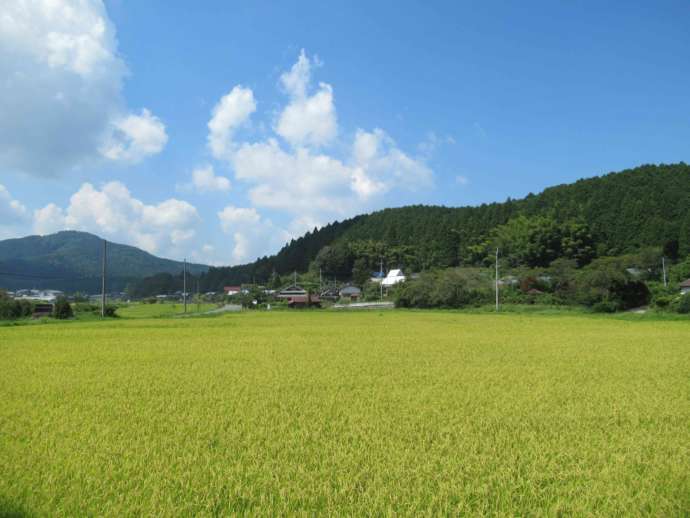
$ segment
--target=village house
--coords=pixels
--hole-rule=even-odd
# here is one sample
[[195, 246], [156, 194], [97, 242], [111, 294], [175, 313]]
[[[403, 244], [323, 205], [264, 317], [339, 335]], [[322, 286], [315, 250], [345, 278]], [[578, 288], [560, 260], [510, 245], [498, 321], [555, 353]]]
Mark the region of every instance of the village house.
[[690, 278], [680, 283], [680, 293], [684, 295], [689, 294], [690, 294]]
[[339, 291], [336, 286], [332, 286], [321, 291], [320, 296], [321, 300], [325, 300], [336, 301], [339, 299], [340, 295]]
[[380, 284], [383, 280], [385, 278], [385, 274], [381, 271], [377, 272], [373, 272], [370, 278], [370, 282], [378, 284]]
[[383, 286], [388, 288], [406, 280], [406, 278], [401, 269], [393, 269], [388, 272], [387, 276], [380, 282]]
[[289, 308], [298, 308], [317, 307], [321, 307], [321, 301], [319, 295], [313, 294], [307, 294], [303, 295], [294, 295], [287, 298]]
[[276, 296], [277, 298], [288, 299], [295, 296], [302, 296], [307, 295], [307, 291], [300, 286], [294, 284], [280, 290]]
[[241, 286], [226, 286], [223, 288], [225, 295], [230, 296], [236, 295], [242, 292]]
[[361, 298], [361, 289], [355, 286], [346, 286], [342, 288], [339, 292], [339, 297], [344, 299], [348, 299], [352, 302], [355, 302]]
[[49, 303], [53, 303], [60, 297], [64, 296], [63, 292], [59, 290], [52, 290], [48, 289], [44, 290], [35, 290], [18, 290], [16, 293], [15, 298]]

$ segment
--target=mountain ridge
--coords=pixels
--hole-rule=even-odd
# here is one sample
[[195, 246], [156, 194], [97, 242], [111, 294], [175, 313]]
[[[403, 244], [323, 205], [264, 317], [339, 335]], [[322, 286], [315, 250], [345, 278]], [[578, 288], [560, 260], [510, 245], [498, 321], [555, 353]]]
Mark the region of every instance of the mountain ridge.
[[[416, 205], [385, 209], [328, 224], [291, 241], [274, 255], [262, 257], [251, 263], [229, 267], [212, 267], [202, 278], [202, 285], [209, 289], [226, 284], [268, 280], [274, 272], [280, 275], [306, 271], [323, 248], [345, 242], [376, 241], [388, 247], [416, 248], [417, 263], [431, 267], [442, 267], [466, 264], [472, 248], [496, 228], [521, 215], [528, 217], [548, 216], [560, 223], [575, 221], [587, 225], [598, 247], [597, 255], [617, 255], [651, 246], [662, 246], [672, 241], [678, 241], [682, 253], [690, 253], [690, 166], [683, 162], [673, 164], [647, 164], [617, 172], [612, 172], [549, 187], [536, 194], [531, 193], [522, 198], [471, 206], [456, 207]], [[347, 268], [337, 272], [342, 275]]]
[[[646, 165], [549, 187], [537, 194], [529, 194], [522, 198], [471, 206], [456, 207], [416, 205], [385, 209], [330, 223], [290, 241], [276, 253], [242, 265], [219, 267], [189, 264], [189, 273], [200, 274], [201, 290], [219, 290], [224, 285], [268, 281], [275, 276], [307, 271], [317, 261], [322, 266], [340, 264], [336, 269], [325, 267], [323, 273], [331, 277], [350, 277], [357, 253], [368, 258], [363, 267], [378, 270], [380, 257], [385, 259], [385, 267], [405, 266], [417, 270], [431, 268], [478, 264], [477, 249], [495, 229], [516, 218], [548, 217], [558, 224], [576, 224], [585, 226], [598, 256], [618, 255], [649, 247], [663, 247], [674, 242], [681, 254], [690, 254], [690, 166], [682, 162], [675, 164]], [[100, 238], [84, 232], [65, 231], [49, 236], [36, 236], [0, 241], [0, 272], [28, 273], [50, 277], [71, 276], [81, 281], [68, 283], [70, 290], [98, 291], [100, 284]], [[182, 263], [156, 257], [129, 245], [111, 244], [111, 250], [117, 250], [109, 269], [110, 286], [119, 290], [131, 282], [158, 274], [166, 274], [158, 280], [160, 286], [180, 284]], [[60, 237], [88, 236], [88, 246], [80, 239], [62, 251], [68, 256], [81, 254], [90, 247], [89, 262], [68, 261], [50, 247], [50, 241]], [[27, 286], [26, 280], [12, 283], [0, 274], [0, 287]], [[46, 287], [56, 287], [57, 282], [43, 282], [39, 279], [31, 283]], [[33, 247], [33, 254], [21, 253], [22, 246]], [[350, 257], [338, 258], [341, 253], [349, 253]]]
[[[8, 289], [33, 288], [50, 288], [76, 291], [97, 292], [100, 288], [102, 249], [103, 239], [91, 233], [71, 230], [67, 230], [43, 236], [34, 235], [0, 241], [0, 287]], [[113, 291], [122, 291], [130, 281], [163, 272], [174, 274], [182, 273], [183, 262], [158, 257], [133, 246], [108, 241], [107, 253], [108, 265], [108, 290]], [[194, 275], [208, 271], [208, 266], [188, 262], [188, 271]]]

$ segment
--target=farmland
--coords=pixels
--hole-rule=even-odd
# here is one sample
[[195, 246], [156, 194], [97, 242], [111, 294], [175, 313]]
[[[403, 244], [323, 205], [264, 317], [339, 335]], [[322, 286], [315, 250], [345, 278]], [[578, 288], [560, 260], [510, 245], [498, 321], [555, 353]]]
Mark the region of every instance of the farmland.
[[275, 312], [231, 314], [215, 317], [123, 319], [0, 328], [0, 514], [76, 515], [353, 514], [509, 514], [680, 515], [690, 513], [690, 322], [569, 315], [465, 314], [449, 312], [390, 311], [385, 313]]

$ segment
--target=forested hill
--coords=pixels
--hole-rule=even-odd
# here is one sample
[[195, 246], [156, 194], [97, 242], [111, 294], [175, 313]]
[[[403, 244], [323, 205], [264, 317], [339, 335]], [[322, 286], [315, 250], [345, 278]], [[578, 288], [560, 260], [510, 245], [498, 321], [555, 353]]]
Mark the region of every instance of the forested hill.
[[[22, 238], [0, 241], [0, 288], [12, 289], [29, 288], [50, 288], [71, 291], [97, 292], [100, 288], [102, 241], [99, 237], [86, 232], [65, 231], [45, 236], [30, 236]], [[160, 258], [132, 246], [108, 243], [107, 253], [109, 289], [113, 291], [123, 290], [129, 281], [162, 272], [177, 274], [184, 268], [181, 262]], [[208, 266], [189, 263], [188, 268], [190, 272], [198, 274], [206, 271]]]
[[211, 269], [201, 278], [204, 288], [214, 289], [225, 284], [269, 280], [273, 272], [282, 275], [296, 271], [304, 273], [321, 252], [318, 263], [329, 268], [328, 275], [349, 276], [354, 259], [362, 258], [367, 268], [378, 269], [379, 260], [384, 259], [386, 267], [401, 266], [416, 270], [482, 262], [489, 246], [514, 226], [556, 226], [561, 240], [554, 251], [551, 243], [543, 244], [553, 257], [563, 252], [559, 246], [581, 247], [572, 255], [581, 254], [581, 260], [597, 255], [618, 255], [650, 246], [678, 246], [683, 254], [690, 253], [690, 165], [681, 163], [670, 165], [648, 165], [553, 187], [521, 199], [472, 207], [411, 206], [384, 210], [325, 226], [289, 243], [274, 256], [265, 257], [246, 265]]

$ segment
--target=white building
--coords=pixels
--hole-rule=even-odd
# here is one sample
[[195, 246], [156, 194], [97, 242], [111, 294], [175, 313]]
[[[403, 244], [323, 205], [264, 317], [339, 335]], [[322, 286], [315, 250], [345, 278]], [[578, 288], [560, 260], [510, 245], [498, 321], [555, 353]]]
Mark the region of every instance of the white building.
[[382, 284], [385, 287], [389, 287], [404, 281], [407, 280], [403, 273], [401, 269], [393, 269], [388, 272], [387, 276], [383, 279]]
[[18, 290], [15, 296], [16, 299], [23, 299], [44, 302], [50, 303], [54, 303], [58, 298], [64, 296], [63, 292], [59, 290]]

